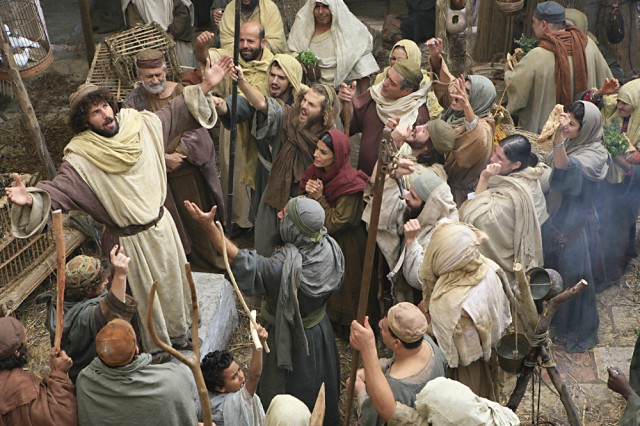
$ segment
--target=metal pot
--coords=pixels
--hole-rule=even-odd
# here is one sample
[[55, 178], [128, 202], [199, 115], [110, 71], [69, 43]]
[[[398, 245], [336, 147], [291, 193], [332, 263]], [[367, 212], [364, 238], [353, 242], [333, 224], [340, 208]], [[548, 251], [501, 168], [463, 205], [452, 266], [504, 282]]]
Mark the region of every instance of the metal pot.
[[535, 267], [528, 270], [527, 273], [531, 293], [534, 300], [548, 300], [552, 298], [563, 290], [563, 282], [562, 278], [558, 272], [552, 269], [546, 269], [538, 267]]
[[530, 349], [530, 345], [525, 335], [520, 333], [517, 334], [517, 348], [516, 345], [516, 333], [510, 333], [503, 336], [498, 342], [496, 348], [499, 365], [502, 369], [510, 373], [519, 374], [524, 365], [524, 361]]

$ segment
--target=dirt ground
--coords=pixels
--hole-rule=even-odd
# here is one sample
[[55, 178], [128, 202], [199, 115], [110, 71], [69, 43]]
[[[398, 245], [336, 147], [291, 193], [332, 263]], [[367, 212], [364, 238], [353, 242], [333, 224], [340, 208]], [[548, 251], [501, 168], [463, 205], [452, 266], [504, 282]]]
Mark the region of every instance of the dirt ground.
[[[635, 341], [635, 329], [638, 325], [640, 293], [638, 282], [640, 278], [640, 261], [634, 260], [620, 285], [598, 295], [601, 321], [601, 343], [595, 350], [588, 353], [575, 355], [556, 352], [558, 367], [581, 414], [584, 424], [591, 425], [617, 425], [625, 402], [607, 389], [598, 364], [610, 353], [613, 360], [620, 358], [628, 366], [630, 351]], [[46, 73], [26, 81], [33, 106], [52, 157], [57, 166], [60, 162], [63, 148], [72, 135], [67, 122], [68, 96], [86, 78], [87, 66], [86, 61], [78, 59], [57, 61]], [[0, 121], [0, 172], [42, 173], [42, 168], [31, 144], [31, 139], [17, 105], [5, 98], [0, 98], [0, 111], [4, 116]], [[44, 326], [45, 306], [34, 303], [37, 294], [51, 289], [56, 278], [52, 276], [30, 297], [21, 306], [16, 315], [28, 328], [29, 351], [31, 359], [28, 367], [37, 374], [42, 375], [48, 373], [49, 336]], [[567, 424], [566, 416], [547, 376], [543, 372], [542, 377], [539, 424]], [[248, 322], [243, 313], [239, 311], [240, 325], [230, 342], [230, 348], [236, 355], [240, 364], [248, 364], [251, 352], [248, 339]], [[351, 354], [349, 347], [344, 341], [336, 339], [340, 354], [343, 383], [349, 373]], [[529, 389], [517, 412], [524, 424], [530, 424], [532, 416], [532, 395]], [[623, 350], [620, 356], [616, 355], [621, 346]], [[535, 392], [537, 398], [538, 387]]]

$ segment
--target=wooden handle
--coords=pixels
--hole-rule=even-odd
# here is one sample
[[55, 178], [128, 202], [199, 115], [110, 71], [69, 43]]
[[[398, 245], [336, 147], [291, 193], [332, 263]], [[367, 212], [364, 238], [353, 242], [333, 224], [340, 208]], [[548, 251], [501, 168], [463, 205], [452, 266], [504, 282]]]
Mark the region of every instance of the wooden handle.
[[257, 351], [262, 351], [263, 347], [259, 338], [256, 327], [255, 328], [254, 324], [256, 320], [256, 314], [257, 316], [256, 310], [251, 310], [250, 315], [253, 321], [250, 322], [250, 326], [251, 336], [252, 339], [255, 347]]
[[64, 327], [64, 299], [65, 285], [66, 281], [65, 272], [66, 257], [62, 214], [61, 210], [56, 210], [52, 213], [53, 229], [56, 250], [57, 284], [56, 314], [55, 323], [54, 347], [58, 352], [60, 349], [63, 329]]
[[[251, 312], [246, 303], [233, 274], [229, 263], [228, 258], [226, 247], [226, 239], [223, 228], [220, 222], [216, 220], [216, 224], [222, 236], [223, 245], [223, 257], [225, 264], [225, 266], [237, 296], [242, 306], [249, 318], [252, 326], [257, 329], [257, 324], [254, 318], [252, 317]], [[266, 353], [270, 353], [270, 349], [266, 341], [263, 346]], [[256, 345], [256, 349], [259, 350], [258, 348]]]

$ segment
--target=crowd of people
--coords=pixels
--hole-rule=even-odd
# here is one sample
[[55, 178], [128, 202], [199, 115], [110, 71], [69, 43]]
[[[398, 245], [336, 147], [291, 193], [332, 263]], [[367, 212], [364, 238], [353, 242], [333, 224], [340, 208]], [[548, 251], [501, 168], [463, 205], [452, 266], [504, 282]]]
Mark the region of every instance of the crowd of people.
[[[84, 211], [102, 225], [101, 251], [110, 260], [80, 254], [67, 263], [61, 350], [51, 350], [51, 373], [42, 380], [23, 370], [28, 355], [25, 327], [13, 317], [0, 318], [0, 424], [123, 424], [193, 425], [204, 419], [192, 376], [153, 341], [145, 319], [152, 309], [151, 324], [161, 341], [180, 350], [192, 349], [190, 292], [184, 266], [188, 260], [197, 271], [220, 271], [224, 251], [239, 287], [247, 295], [262, 297], [258, 338], [272, 349], [268, 354], [254, 350], [246, 373], [228, 349], [203, 354], [201, 366], [215, 425], [340, 424], [341, 373], [336, 336], [362, 353], [363, 364], [353, 383], [358, 423], [368, 425], [443, 424], [520, 424], [516, 414], [501, 405], [506, 378], [496, 362], [496, 343], [519, 322], [508, 296], [516, 276], [515, 265], [556, 269], [568, 289], [583, 278], [587, 288], [562, 305], [550, 323], [553, 343], [567, 352], [585, 352], [598, 344], [597, 293], [616, 283], [635, 254], [636, 220], [640, 206], [636, 183], [640, 162], [640, 80], [620, 83], [585, 30], [566, 22], [569, 10], [550, 0], [536, 5], [532, 25], [539, 44], [505, 74], [507, 109], [522, 128], [551, 139], [550, 152], [538, 155], [527, 136], [516, 132], [494, 143], [498, 95], [492, 81], [480, 75], [452, 76], [442, 52], [445, 41], [431, 37], [421, 49], [413, 40], [401, 40], [389, 51], [389, 64], [381, 72], [372, 55], [372, 36], [342, 0], [308, 0], [298, 13], [287, 39], [277, 7], [271, 0], [236, 0], [210, 8], [214, 32], [204, 31], [194, 39], [193, 58], [200, 62], [201, 83], [187, 86], [168, 81], [164, 53], [148, 48], [135, 57], [140, 83], [119, 109], [109, 91], [87, 82], [70, 96], [70, 123], [76, 134], [66, 147], [57, 177], [27, 188], [16, 174], [14, 186], [4, 189], [11, 206], [12, 233], [22, 239], [44, 231], [54, 209]], [[610, 386], [630, 401], [625, 417], [637, 417], [640, 366], [628, 383], [616, 368], [610, 368]], [[232, 211], [225, 208], [231, 122], [238, 123]], [[606, 149], [603, 126], [614, 122], [629, 146], [612, 154]], [[242, 1], [238, 65], [232, 62], [234, 1]], [[362, 283], [368, 234], [376, 234], [376, 250], [370, 283]], [[122, 3], [129, 19], [156, 13], [141, 1]], [[254, 249], [238, 249], [233, 236], [254, 228]], [[50, 294], [47, 325], [53, 342], [56, 329], [56, 295]], [[365, 323], [356, 321], [363, 285], [369, 287]], [[308, 49], [318, 58], [315, 65], [299, 63], [295, 56]], [[374, 197], [382, 197], [377, 229], [371, 229]], [[214, 223], [230, 216], [234, 225], [227, 238]], [[232, 81], [239, 88], [236, 117], [232, 117]], [[222, 132], [216, 148], [209, 131], [219, 121]], [[151, 283], [158, 282], [156, 301], [148, 306]], [[173, 5], [182, 14], [188, 6], [179, 1]], [[391, 159], [380, 165], [382, 148]], [[572, 22], [585, 16], [573, 9]], [[377, 357], [381, 348], [391, 357]], [[429, 53], [423, 70], [422, 52]]]

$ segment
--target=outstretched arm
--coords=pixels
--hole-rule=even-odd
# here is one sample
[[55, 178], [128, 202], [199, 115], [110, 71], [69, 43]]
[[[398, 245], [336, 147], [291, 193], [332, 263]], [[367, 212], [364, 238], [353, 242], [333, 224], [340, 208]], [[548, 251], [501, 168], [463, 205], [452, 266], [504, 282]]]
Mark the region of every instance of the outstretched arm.
[[10, 201], [18, 205], [23, 206], [31, 206], [33, 201], [32, 197], [27, 191], [26, 187], [17, 173], [13, 173], [12, 176], [15, 183], [14, 187], [5, 187], [5, 193]]
[[200, 85], [202, 91], [206, 94], [219, 84], [227, 73], [230, 71], [233, 66], [233, 62], [231, 57], [224, 55], [214, 64], [212, 64], [210, 59], [206, 58], [205, 66], [203, 76], [203, 81]]
[[383, 419], [385, 423], [389, 421], [395, 409], [396, 405], [392, 391], [382, 371], [378, 360], [373, 331], [370, 327], [368, 317], [365, 317], [364, 327], [355, 320], [351, 323], [350, 343], [352, 347], [361, 352], [366, 380], [366, 390], [377, 412]]
[[268, 108], [265, 96], [255, 87], [248, 83], [248, 82], [244, 77], [242, 69], [240, 66], [234, 66], [230, 72], [232, 79], [238, 82], [238, 87], [256, 110], [260, 111], [266, 114]]
[[184, 200], [184, 206], [194, 220], [200, 224], [211, 240], [214, 246], [219, 253], [223, 253], [223, 244], [226, 245], [226, 249], [229, 263], [232, 263], [238, 254], [238, 248], [222, 234], [214, 223], [214, 219], [217, 208], [217, 206], [213, 206], [211, 210], [206, 213], [201, 210], [198, 205], [187, 200]]
[[[257, 350], [253, 345], [253, 350], [252, 357], [248, 372], [246, 384], [246, 389], [249, 395], [253, 396], [257, 389], [261, 374], [263, 361], [262, 356], [262, 351]], [[261, 343], [264, 345], [268, 337], [268, 333], [264, 327], [258, 324], [257, 332]]]
[[126, 302], [126, 277], [128, 270], [128, 265], [130, 260], [131, 259], [124, 254], [124, 247], [117, 245], [115, 245], [110, 252], [110, 259], [115, 271], [110, 291], [122, 302]]

